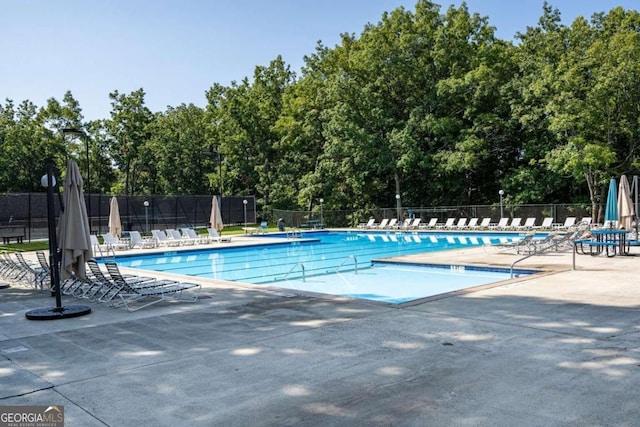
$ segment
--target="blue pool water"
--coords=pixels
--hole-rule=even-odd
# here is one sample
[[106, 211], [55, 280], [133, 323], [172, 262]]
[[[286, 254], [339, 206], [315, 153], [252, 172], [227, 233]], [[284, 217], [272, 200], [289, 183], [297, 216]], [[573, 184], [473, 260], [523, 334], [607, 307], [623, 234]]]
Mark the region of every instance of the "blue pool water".
[[267, 284], [284, 288], [369, 299], [395, 303], [404, 302], [451, 291], [509, 279], [509, 271], [485, 271], [461, 267], [449, 268], [427, 267], [394, 263], [386, 264], [373, 262], [382, 258], [480, 245], [522, 238], [516, 233], [464, 233], [388, 232], [335, 232], [323, 231], [305, 233], [304, 240], [275, 241], [272, 237], [284, 237], [280, 235], [264, 235], [265, 245], [242, 247], [231, 247], [217, 246], [211, 249], [191, 250], [118, 257], [118, 263], [125, 267], [256, 284]]

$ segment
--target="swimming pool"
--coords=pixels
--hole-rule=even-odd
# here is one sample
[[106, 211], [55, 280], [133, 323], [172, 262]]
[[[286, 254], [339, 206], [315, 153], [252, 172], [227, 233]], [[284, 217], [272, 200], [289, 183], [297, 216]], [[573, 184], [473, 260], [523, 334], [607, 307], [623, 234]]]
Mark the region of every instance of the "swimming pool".
[[[206, 278], [219, 279], [259, 285], [271, 285], [284, 288], [369, 299], [394, 303], [401, 303], [442, 293], [509, 279], [510, 271], [482, 271], [477, 268], [467, 268], [456, 266], [444, 268], [396, 264], [383, 264], [375, 260], [403, 255], [459, 248], [515, 240], [522, 237], [516, 233], [467, 233], [319, 231], [305, 233], [303, 240], [283, 240], [284, 235], [270, 234], [259, 237], [265, 241], [264, 245], [241, 247], [226, 247], [124, 256], [119, 256], [117, 260], [120, 266]], [[518, 274], [530, 274], [531, 271], [520, 270]]]

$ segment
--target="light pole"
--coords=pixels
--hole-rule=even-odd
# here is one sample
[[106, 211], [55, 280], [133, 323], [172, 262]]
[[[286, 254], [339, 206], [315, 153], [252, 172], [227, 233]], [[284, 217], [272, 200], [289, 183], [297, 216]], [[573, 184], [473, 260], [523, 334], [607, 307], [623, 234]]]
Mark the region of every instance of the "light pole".
[[86, 179], [87, 207], [88, 213], [87, 211], [89, 230], [91, 235], [91, 199], [90, 176], [90, 167], [89, 163], [90, 159], [89, 154], [89, 143], [88, 138], [86, 134], [82, 129], [76, 128], [62, 128], [63, 138], [67, 135], [78, 137], [84, 139], [85, 144], [86, 164]]
[[145, 208], [145, 216], [146, 232], [149, 232], [148, 213], [149, 201], [145, 200], [143, 204]]
[[324, 228], [323, 213], [323, 202], [324, 202], [323, 198], [321, 198], [319, 199], [320, 205], [320, 227], [323, 228]]
[[400, 194], [396, 194], [395, 196], [397, 204], [397, 217], [399, 221], [401, 217], [401, 198]]
[[505, 194], [504, 190], [500, 189], [499, 191], [500, 201], [500, 218], [502, 218], [504, 217], [503, 206], [503, 195]]
[[247, 199], [243, 199], [244, 217], [244, 223], [245, 229], [247, 226], [247, 203], [248, 203]]

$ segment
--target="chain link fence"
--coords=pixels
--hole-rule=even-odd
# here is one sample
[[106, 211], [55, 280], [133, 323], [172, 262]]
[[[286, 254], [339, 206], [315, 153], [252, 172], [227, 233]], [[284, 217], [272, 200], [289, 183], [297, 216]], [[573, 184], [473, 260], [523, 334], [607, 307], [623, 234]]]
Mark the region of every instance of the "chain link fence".
[[[563, 223], [567, 217], [576, 217], [578, 221], [585, 217], [591, 217], [591, 204], [529, 204], [525, 205], [512, 205], [500, 207], [499, 205], [475, 205], [463, 206], [380, 208], [365, 210], [330, 210], [319, 209], [308, 211], [273, 210], [273, 219], [282, 218], [288, 227], [304, 228], [312, 220], [323, 224], [327, 227], [354, 227], [374, 218], [378, 224], [382, 219], [387, 218], [419, 218], [426, 223], [432, 218], [438, 218], [438, 222], [444, 223], [447, 218], [471, 218], [476, 217], [480, 219], [490, 217], [495, 224], [502, 216], [511, 218], [520, 217], [523, 221], [527, 218], [536, 217], [536, 224], [540, 225], [544, 217], [553, 217], [555, 222]], [[598, 218], [593, 218], [594, 222], [598, 222]]]
[[[164, 196], [117, 196], [123, 230], [134, 230], [145, 232], [154, 229], [189, 227], [208, 227], [212, 204], [212, 196]], [[48, 236], [47, 209], [47, 193], [0, 194], [0, 229], [25, 229], [24, 241], [43, 239]], [[226, 225], [255, 224], [257, 220], [255, 196], [244, 197], [223, 197], [221, 201], [222, 217]], [[107, 233], [111, 195], [91, 194], [90, 198], [85, 194], [85, 202], [87, 206], [92, 234]], [[56, 218], [59, 218], [62, 199], [57, 193], [54, 201]]]

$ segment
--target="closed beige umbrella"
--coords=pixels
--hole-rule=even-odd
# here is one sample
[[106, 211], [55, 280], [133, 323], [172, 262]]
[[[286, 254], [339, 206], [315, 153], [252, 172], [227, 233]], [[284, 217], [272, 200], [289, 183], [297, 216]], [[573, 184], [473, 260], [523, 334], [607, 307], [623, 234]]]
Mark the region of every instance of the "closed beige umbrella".
[[121, 237], [122, 228], [117, 198], [115, 196], [110, 199], [110, 206], [109, 221], [108, 225], [109, 233], [117, 237]]
[[633, 202], [631, 196], [630, 185], [625, 175], [622, 175], [620, 180], [618, 194], [618, 204], [619, 226], [621, 229], [631, 230], [632, 222], [635, 214]]
[[215, 229], [219, 232], [223, 230], [224, 227], [219, 200], [217, 196], [213, 196], [212, 202], [212, 206], [210, 220], [211, 227]]
[[88, 218], [83, 191], [83, 181], [78, 166], [75, 161], [71, 160], [67, 162], [67, 172], [63, 184], [63, 203], [64, 211], [61, 215], [59, 227], [60, 240], [58, 246], [61, 252], [60, 263], [61, 268], [60, 275], [61, 280], [69, 278], [73, 272], [81, 279], [86, 279], [86, 261], [93, 257], [91, 245]]

